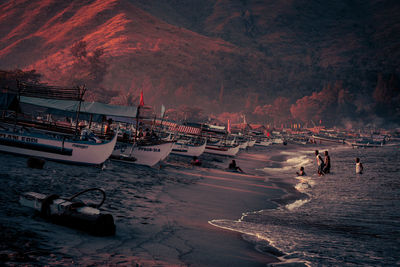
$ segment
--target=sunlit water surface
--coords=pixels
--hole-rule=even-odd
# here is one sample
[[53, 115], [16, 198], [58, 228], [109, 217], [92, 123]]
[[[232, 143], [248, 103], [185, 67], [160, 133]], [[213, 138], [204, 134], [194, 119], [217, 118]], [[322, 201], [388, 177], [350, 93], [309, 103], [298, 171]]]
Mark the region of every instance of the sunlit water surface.
[[[323, 266], [391, 266], [400, 264], [400, 149], [398, 148], [353, 149], [344, 147], [329, 147], [332, 164], [332, 173], [321, 177], [317, 176], [313, 153], [310, 149], [297, 152], [285, 152], [289, 158], [281, 168], [264, 168], [267, 174], [277, 180], [293, 177], [297, 180], [295, 188], [308, 196], [283, 205], [276, 209], [270, 209], [245, 213], [242, 218], [236, 221], [217, 219], [210, 223], [214, 225], [243, 233], [245, 239], [254, 243], [259, 250], [271, 252], [270, 245], [276, 248], [283, 254], [280, 258], [287, 264], [296, 265]], [[362, 175], [355, 174], [355, 157], [360, 157], [365, 169]], [[294, 177], [293, 172], [294, 167], [305, 166], [307, 177]]]

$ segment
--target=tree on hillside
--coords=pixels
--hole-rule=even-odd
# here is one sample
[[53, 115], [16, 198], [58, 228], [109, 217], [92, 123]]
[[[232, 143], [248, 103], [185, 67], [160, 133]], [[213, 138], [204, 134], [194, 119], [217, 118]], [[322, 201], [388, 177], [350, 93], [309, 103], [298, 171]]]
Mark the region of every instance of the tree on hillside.
[[252, 114], [255, 115], [259, 119], [264, 122], [273, 123], [277, 125], [283, 124], [291, 120], [292, 115], [291, 117], [290, 109], [291, 105], [289, 99], [285, 97], [277, 97], [272, 104], [268, 104], [261, 106], [256, 106]]
[[72, 83], [79, 84], [86, 84], [89, 88], [98, 89], [102, 87], [101, 85], [105, 76], [107, 72], [108, 66], [107, 62], [104, 59], [104, 48], [97, 48], [91, 52], [87, 51], [88, 44], [82, 40], [75, 43], [71, 46], [70, 51], [74, 59], [71, 71], [71, 75]]
[[298, 119], [306, 123], [312, 121], [315, 123], [321, 121], [326, 125], [335, 125], [341, 123], [341, 119], [345, 117], [354, 117], [356, 108], [352, 102], [353, 97], [347, 90], [343, 88], [343, 84], [341, 81], [337, 81], [332, 85], [328, 84], [319, 92], [315, 92], [310, 95], [297, 100], [296, 103], [291, 106], [290, 110], [293, 118]]
[[391, 117], [398, 113], [400, 108], [400, 83], [398, 78], [393, 74], [388, 77], [384, 77], [384, 75], [380, 74], [378, 76], [377, 85], [373, 93], [373, 98], [375, 102], [376, 107], [376, 111], [379, 115], [384, 116], [389, 116]]
[[202, 122], [206, 121], [207, 117], [202, 108], [194, 106], [193, 106], [182, 105], [175, 109], [167, 109], [166, 114], [167, 118], [172, 120], [179, 121], [198, 122]]
[[86, 57], [87, 55], [87, 45], [86, 41], [81, 40], [73, 44], [71, 48], [70, 49], [72, 55], [76, 58], [81, 59]]

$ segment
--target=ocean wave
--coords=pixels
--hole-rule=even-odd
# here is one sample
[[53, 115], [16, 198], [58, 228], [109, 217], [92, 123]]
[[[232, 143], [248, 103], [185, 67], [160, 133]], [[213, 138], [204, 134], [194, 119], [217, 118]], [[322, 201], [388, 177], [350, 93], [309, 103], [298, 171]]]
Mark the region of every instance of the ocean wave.
[[271, 254], [277, 256], [281, 262], [273, 263], [267, 266], [311, 266], [310, 263], [298, 257], [293, 253], [287, 254], [284, 248], [279, 248], [279, 240], [275, 241], [273, 241], [277, 239], [270, 238], [268, 233], [272, 233], [278, 229], [274, 226], [272, 226], [239, 220], [227, 220], [222, 219], [218, 220], [212, 220], [208, 222], [210, 224], [214, 226], [219, 228], [236, 232], [243, 234], [243, 239], [255, 245], [255, 247], [258, 251]]

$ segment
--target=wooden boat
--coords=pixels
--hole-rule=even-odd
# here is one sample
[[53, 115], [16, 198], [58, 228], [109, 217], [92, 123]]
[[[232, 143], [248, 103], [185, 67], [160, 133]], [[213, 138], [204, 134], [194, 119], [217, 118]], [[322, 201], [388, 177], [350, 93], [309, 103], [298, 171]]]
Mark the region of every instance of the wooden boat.
[[173, 146], [174, 142], [172, 141], [145, 142], [140, 142], [140, 141], [133, 144], [129, 143], [119, 142], [115, 145], [114, 151], [112, 152], [111, 159], [125, 162], [130, 163], [149, 166], [153, 166], [163, 160], [171, 153]]
[[346, 139], [340, 138], [329, 136], [312, 135], [312, 139], [316, 142], [321, 143], [335, 143], [344, 144]]
[[207, 143], [206, 147], [204, 152], [207, 153], [219, 155], [228, 156], [234, 157], [239, 151], [240, 147], [239, 145], [234, 146], [232, 145], [224, 145], [220, 144], [216, 145], [210, 144]]
[[272, 144], [272, 141], [270, 141], [266, 139], [260, 139], [255, 142], [255, 146], [264, 146], [264, 147], [268, 146]]
[[175, 143], [173, 145], [172, 151], [171, 153], [173, 154], [185, 156], [192, 156], [190, 157], [196, 156], [200, 156], [205, 150], [206, 146], [206, 142], [203, 138], [200, 142], [196, 142], [192, 140], [179, 140]]
[[360, 147], [364, 148], [373, 147], [383, 147], [400, 146], [400, 143], [392, 143], [384, 141], [378, 142], [380, 141], [374, 141], [371, 139], [355, 139], [353, 140], [346, 140], [345, 143], [350, 146], [359, 148]]
[[256, 141], [257, 140], [251, 139], [248, 141], [248, 146], [251, 147], [253, 147], [255, 145]]
[[83, 165], [97, 165], [101, 164], [109, 158], [113, 150], [117, 140], [117, 132], [111, 140], [107, 141], [99, 141], [99, 139], [89, 136], [84, 138], [80, 138], [69, 135], [64, 135], [56, 132], [44, 131], [33, 128], [29, 128], [18, 125], [13, 125], [5, 123], [0, 123], [0, 151], [4, 152], [32, 157], [38, 157], [50, 160]]
[[243, 141], [238, 143], [240, 144], [239, 145], [240, 149], [246, 149], [248, 146], [248, 141]]

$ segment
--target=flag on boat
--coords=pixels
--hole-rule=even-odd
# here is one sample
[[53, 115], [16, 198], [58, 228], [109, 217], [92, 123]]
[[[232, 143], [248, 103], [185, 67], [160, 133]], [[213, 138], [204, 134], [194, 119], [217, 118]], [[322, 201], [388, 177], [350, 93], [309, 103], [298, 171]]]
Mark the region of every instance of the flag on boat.
[[230, 121], [228, 118], [227, 132], [230, 133], [231, 133], [231, 128]]
[[143, 91], [142, 89], [140, 96], [140, 101], [139, 106], [143, 107], [144, 106]]
[[163, 118], [165, 113], [165, 107], [162, 103], [161, 109], [161, 113], [160, 117]]

